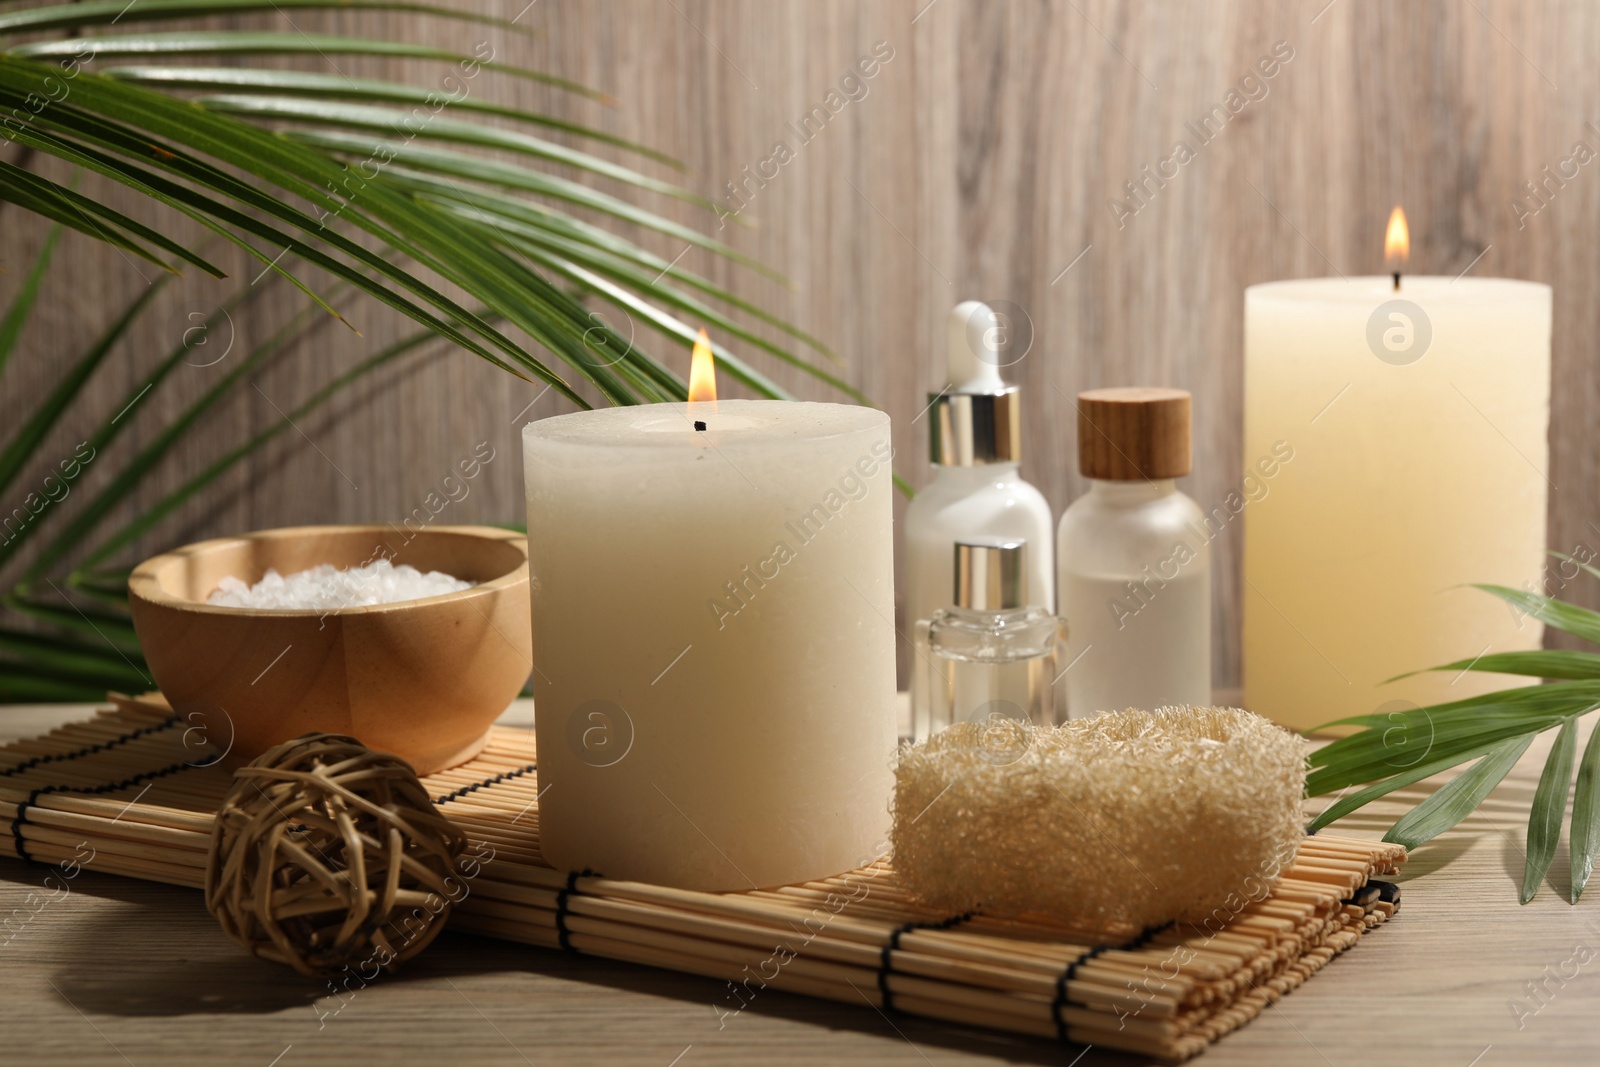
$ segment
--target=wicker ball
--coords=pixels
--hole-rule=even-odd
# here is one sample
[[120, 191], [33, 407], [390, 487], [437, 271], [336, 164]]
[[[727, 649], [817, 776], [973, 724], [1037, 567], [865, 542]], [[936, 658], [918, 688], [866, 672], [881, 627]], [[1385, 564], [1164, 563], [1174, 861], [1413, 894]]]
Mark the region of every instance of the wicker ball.
[[235, 780], [215, 820], [206, 867], [206, 905], [232, 939], [257, 956], [288, 964], [309, 977], [350, 970], [391, 970], [426, 947], [444, 926], [455, 900], [465, 895], [462, 880], [454, 875], [456, 858], [466, 846], [464, 835], [438, 811], [410, 765], [396, 756], [371, 751], [351, 737], [318, 733], [280, 744], [235, 772]]

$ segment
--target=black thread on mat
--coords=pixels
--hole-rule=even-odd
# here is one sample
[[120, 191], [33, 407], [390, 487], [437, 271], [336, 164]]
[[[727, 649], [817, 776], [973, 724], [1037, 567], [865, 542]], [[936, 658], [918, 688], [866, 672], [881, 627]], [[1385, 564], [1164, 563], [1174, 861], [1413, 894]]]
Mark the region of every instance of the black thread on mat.
[[1393, 905], [1398, 909], [1402, 894], [1401, 886], [1391, 881], [1376, 879], [1369, 879], [1367, 886], [1378, 890], [1380, 900]]
[[30, 793], [26, 799], [18, 804], [16, 813], [11, 823], [14, 850], [17, 857], [27, 864], [35, 862], [27, 850], [22, 832], [22, 827], [26, 822], [26, 811], [28, 807], [35, 804], [39, 796], [46, 790], [36, 789]]
[[498, 774], [494, 776], [458, 789], [433, 800], [434, 805], [440, 805], [460, 799], [479, 789], [485, 788], [532, 773], [538, 768], [535, 762], [515, 770]]
[[1381, 900], [1381, 889], [1370, 882], [1359, 888], [1349, 897], [1342, 900], [1340, 905], [1361, 907], [1365, 912], [1370, 910], [1372, 905]]
[[1159, 934], [1172, 927], [1175, 923], [1167, 923], [1146, 927], [1139, 935], [1120, 945], [1106, 944], [1097, 945], [1082, 953], [1067, 966], [1057, 978], [1051, 1009], [1052, 1018], [1056, 1025], [1058, 1040], [1069, 1044], [1068, 1026], [1063, 1014], [1066, 1006], [1085, 1006], [1069, 999], [1067, 992], [1069, 982], [1073, 980], [1080, 966], [1108, 951], [1131, 951], [1142, 947]]
[[877, 975], [877, 987], [880, 993], [883, 1010], [894, 1011], [893, 996], [887, 981], [892, 971], [892, 956], [899, 948], [900, 939], [905, 934], [917, 929], [946, 930], [971, 920], [976, 913], [970, 911], [935, 922], [907, 922], [894, 929], [880, 952], [880, 959]]
[[32, 757], [14, 766], [0, 770], [0, 778], [15, 776], [38, 766], [80, 758], [122, 746], [144, 736], [167, 729], [182, 722], [180, 716], [175, 713], [168, 718], [158, 723], [133, 730], [107, 741], [84, 747], [74, 751]]
[[182, 762], [129, 777], [120, 781], [104, 783], [94, 786], [70, 786], [52, 785], [34, 789], [25, 800], [19, 803], [16, 814], [11, 822], [11, 829], [14, 850], [19, 858], [30, 863], [38, 862], [28, 853], [22, 831], [27, 822], [26, 812], [29, 807], [36, 806], [40, 796], [58, 793], [90, 796], [101, 795], [125, 789], [187, 770], [194, 769], [195, 765], [187, 762]]
[[570, 952], [576, 952], [570, 942], [570, 934], [566, 924], [567, 917], [570, 913], [568, 907], [568, 898], [577, 892], [576, 883], [579, 878], [594, 876], [598, 873], [586, 868], [581, 871], [572, 871], [568, 874], [565, 888], [557, 892], [555, 922], [558, 933], [558, 942], [561, 949]]

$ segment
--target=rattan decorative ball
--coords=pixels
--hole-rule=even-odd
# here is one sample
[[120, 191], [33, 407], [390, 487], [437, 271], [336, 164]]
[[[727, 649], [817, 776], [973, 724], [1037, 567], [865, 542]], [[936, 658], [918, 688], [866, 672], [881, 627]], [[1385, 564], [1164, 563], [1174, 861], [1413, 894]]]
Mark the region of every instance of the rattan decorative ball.
[[231, 939], [259, 957], [288, 964], [309, 977], [353, 971], [391, 970], [426, 947], [443, 927], [464, 886], [454, 864], [466, 845], [464, 835], [438, 811], [410, 765], [396, 756], [372, 751], [351, 737], [316, 732], [276, 746], [239, 770], [214, 824], [206, 868], [206, 905]]

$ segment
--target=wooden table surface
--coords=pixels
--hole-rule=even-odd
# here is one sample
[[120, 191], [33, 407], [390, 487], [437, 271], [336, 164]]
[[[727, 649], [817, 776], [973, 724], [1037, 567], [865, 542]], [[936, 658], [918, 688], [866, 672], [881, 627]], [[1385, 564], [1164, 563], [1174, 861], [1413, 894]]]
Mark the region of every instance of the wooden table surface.
[[[697, 1067], [703, 1064], [1136, 1064], [1135, 1057], [1019, 1039], [770, 991], [719, 1025], [720, 982], [448, 932], [397, 976], [385, 977], [339, 1001], [325, 986], [244, 954], [225, 938], [195, 892], [90, 871], [0, 944], [0, 1064], [176, 1064], [284, 1067], [319, 1064], [622, 1065]], [[1566, 902], [1568, 852], [1562, 843], [1547, 883], [1532, 904], [1518, 906], [1526, 814], [1550, 736], [1545, 737], [1468, 822], [1417, 850], [1406, 869], [1403, 908], [1394, 920], [1204, 1056], [1206, 1067], [1297, 1064], [1591, 1065], [1600, 1060], [1600, 887], [1575, 908]], [[38, 733], [87, 712], [87, 708], [0, 708], [0, 742]], [[1379, 836], [1397, 814], [1440, 783], [1431, 781], [1340, 822], [1342, 834]], [[0, 917], [23, 907], [48, 870], [0, 858]], [[515, 706], [505, 721], [528, 722], [529, 709]]]

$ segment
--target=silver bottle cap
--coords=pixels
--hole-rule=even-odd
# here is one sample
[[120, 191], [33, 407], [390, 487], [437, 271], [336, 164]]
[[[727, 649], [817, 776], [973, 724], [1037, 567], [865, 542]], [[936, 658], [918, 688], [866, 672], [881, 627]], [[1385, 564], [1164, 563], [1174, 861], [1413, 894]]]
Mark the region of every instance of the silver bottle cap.
[[948, 392], [930, 395], [930, 457], [933, 464], [947, 466], [972, 466], [998, 462], [1015, 462], [1021, 459], [1021, 438], [1020, 429], [1021, 399], [1019, 386], [1007, 386], [1001, 391], [980, 393]]
[[997, 538], [972, 538], [955, 542], [954, 592], [956, 605], [967, 609], [994, 611], [1024, 607], [1027, 580], [1026, 561], [1026, 543], [1023, 539]]

